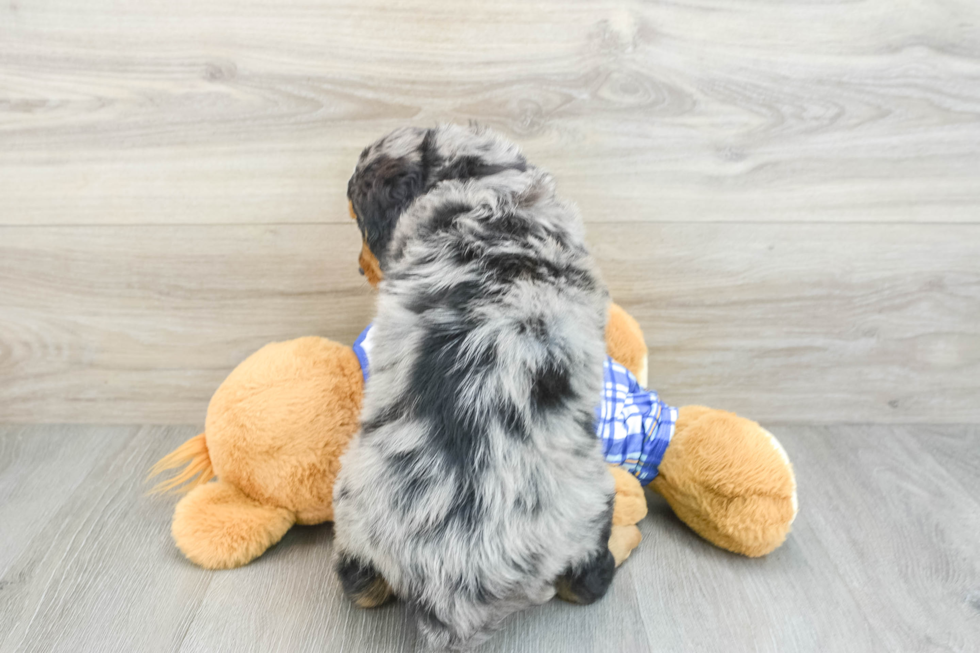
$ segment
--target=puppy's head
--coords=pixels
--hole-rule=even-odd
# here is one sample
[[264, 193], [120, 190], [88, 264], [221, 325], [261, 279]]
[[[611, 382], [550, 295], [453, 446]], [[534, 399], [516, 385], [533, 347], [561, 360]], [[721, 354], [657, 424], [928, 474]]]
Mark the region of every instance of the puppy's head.
[[525, 171], [528, 165], [517, 147], [484, 128], [447, 125], [431, 129], [408, 127], [396, 129], [363, 150], [348, 185], [349, 209], [361, 232], [363, 242], [359, 260], [360, 269], [373, 287], [379, 283], [389, 262], [387, 250], [399, 218], [415, 199], [443, 181], [481, 178], [509, 170]]

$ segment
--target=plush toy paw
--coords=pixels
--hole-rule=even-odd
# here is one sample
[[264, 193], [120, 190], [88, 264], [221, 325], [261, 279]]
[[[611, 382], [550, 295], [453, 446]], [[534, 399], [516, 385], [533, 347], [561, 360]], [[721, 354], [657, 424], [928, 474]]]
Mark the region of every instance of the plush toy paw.
[[609, 550], [612, 554], [614, 558], [617, 568], [628, 558], [631, 553], [639, 544], [642, 538], [639, 528], [635, 525], [613, 525], [608, 545]]
[[180, 500], [175, 509], [172, 525], [172, 535], [178, 547], [188, 559], [206, 569], [227, 569], [247, 564], [280, 540], [296, 520], [295, 515], [286, 509], [261, 504], [249, 498], [231, 484], [219, 480], [196, 487]]
[[612, 529], [608, 546], [614, 557], [617, 568], [641, 542], [642, 536], [636, 524], [647, 515], [646, 498], [642, 487], [637, 479], [623, 468], [616, 466], [610, 466], [610, 473], [614, 476], [616, 492], [612, 520]]
[[637, 478], [621, 467], [610, 464], [609, 469], [614, 478], [616, 494], [612, 521], [613, 525], [635, 525], [647, 515], [647, 504], [643, 488]]
[[765, 555], [784, 542], [797, 511], [796, 483], [789, 459], [778, 441], [757, 423], [728, 412], [697, 406], [685, 406], [680, 409], [673, 437], [651, 487], [665, 498], [678, 516], [701, 536], [720, 547], [752, 557]]

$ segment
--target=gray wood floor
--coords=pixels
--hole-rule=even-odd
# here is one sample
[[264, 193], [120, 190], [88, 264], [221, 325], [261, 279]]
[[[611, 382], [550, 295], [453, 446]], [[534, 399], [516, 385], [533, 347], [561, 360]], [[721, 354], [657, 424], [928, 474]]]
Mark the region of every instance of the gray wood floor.
[[[640, 524], [645, 540], [621, 570], [607, 598], [592, 607], [576, 607], [556, 601], [515, 616], [480, 651], [622, 651], [752, 651], [782, 653], [802, 651], [978, 651], [980, 633], [980, 426], [880, 426], [773, 426], [795, 463], [800, 487], [801, 513], [786, 544], [765, 559], [751, 560], [726, 553], [704, 543], [673, 517], [663, 502], [651, 496], [651, 514]], [[196, 431], [189, 427], [24, 426], [0, 427], [0, 651], [419, 651], [415, 630], [399, 604], [369, 613], [350, 607], [330, 570], [331, 526], [294, 528], [277, 547], [245, 569], [207, 572], [185, 562], [168, 537], [173, 500], [143, 497], [141, 481], [149, 464]]]

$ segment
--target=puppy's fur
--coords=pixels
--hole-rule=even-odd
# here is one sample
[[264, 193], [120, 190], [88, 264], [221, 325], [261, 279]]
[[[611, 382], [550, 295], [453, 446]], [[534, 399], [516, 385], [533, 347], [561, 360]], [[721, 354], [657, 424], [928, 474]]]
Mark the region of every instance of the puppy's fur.
[[475, 645], [508, 614], [555, 595], [585, 604], [603, 596], [615, 571], [608, 545], [614, 488], [593, 430], [594, 408], [600, 396], [608, 297], [584, 245], [582, 224], [576, 212], [556, 197], [550, 175], [529, 165], [516, 147], [483, 129], [446, 126], [435, 129], [400, 128], [363, 151], [349, 185], [349, 200], [381, 282], [369, 380], [362, 413], [362, 430], [344, 457], [334, 496], [338, 574], [349, 597], [369, 608], [395, 595], [410, 603], [433, 647], [460, 649]]

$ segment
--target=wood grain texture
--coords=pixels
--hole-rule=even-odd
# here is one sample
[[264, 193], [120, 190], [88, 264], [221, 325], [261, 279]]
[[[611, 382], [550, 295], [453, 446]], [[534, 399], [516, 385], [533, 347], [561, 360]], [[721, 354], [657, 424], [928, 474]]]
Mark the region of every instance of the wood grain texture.
[[[964, 469], [926, 451], [933, 442], [944, 452], [951, 441], [969, 451], [980, 451], [980, 434], [974, 426], [879, 426], [783, 427], [776, 432], [795, 464], [802, 508], [787, 543], [766, 558], [748, 559], [713, 548], [676, 519], [662, 500], [650, 496], [650, 515], [639, 524], [645, 539], [620, 570], [607, 596], [594, 606], [582, 607], [555, 601], [513, 616], [479, 652], [730, 651], [740, 653], [973, 651], [980, 635], [980, 503], [963, 485]], [[188, 564], [173, 547], [168, 532], [173, 500], [143, 497], [142, 475], [152, 461], [196, 432], [190, 427], [53, 427], [0, 427], [0, 488], [20, 487], [20, 500], [0, 509], [14, 545], [0, 565], [0, 653], [19, 651], [276, 652], [316, 650], [375, 653], [424, 650], [405, 608], [397, 603], [373, 612], [355, 609], [345, 600], [331, 566], [331, 526], [293, 528], [279, 544], [247, 568], [211, 573]], [[38, 456], [61, 445], [66, 455]], [[21, 486], [27, 468], [35, 483]], [[71, 451], [86, 459], [76, 464]]]
[[[84, 446], [98, 461], [67, 495], [58, 494], [64, 477], [76, 474], [76, 461], [53, 455], [35, 469], [34, 501], [50, 504], [61, 501], [59, 509], [44, 519], [42, 528], [24, 529], [39, 517], [33, 510], [16, 511], [10, 518], [14, 528], [3, 532], [20, 543], [18, 556], [5, 567], [0, 603], [0, 651], [46, 652], [174, 650], [179, 645], [211, 579], [186, 563], [173, 546], [169, 536], [169, 519], [173, 505], [142, 496], [146, 488], [142, 483], [149, 466], [189, 433], [187, 428], [136, 429], [131, 427], [87, 428], [64, 427], [35, 434], [38, 438], [55, 439], [67, 447]], [[3, 478], [26, 462], [17, 459], [0, 474]], [[10, 429], [0, 433], [0, 439], [9, 439]]]
[[593, 248], [615, 299], [638, 319], [650, 347], [649, 384], [675, 405], [698, 403], [734, 411], [760, 420], [791, 422], [911, 422], [976, 423], [980, 417], [980, 259], [980, 228], [974, 225], [948, 226], [940, 230], [930, 225], [717, 225], [615, 225], [593, 230]]
[[[808, 496], [800, 510], [813, 507], [809, 520], [821, 545], [829, 552], [850, 592], [861, 596], [860, 611], [878, 635], [877, 645], [883, 650], [919, 651], [924, 650], [971, 651], [980, 639], [980, 504], [975, 493], [966, 491], [949, 469], [915, 441], [920, 428], [905, 426], [889, 429], [885, 440], [878, 426], [855, 426], [842, 428], [824, 427], [799, 428], [787, 449]], [[930, 429], [934, 434], [968, 440], [973, 450], [980, 448], [976, 427]], [[974, 480], [980, 470], [973, 468]]]
[[95, 427], [66, 428], [59, 431], [33, 426], [5, 429], [0, 437], [0, 534], [0, 572], [5, 580], [0, 583], [0, 595], [15, 585], [26, 581], [23, 575], [11, 572], [10, 565], [18, 558], [70, 499], [78, 487], [84, 483], [93, 469], [118, 447], [127, 434], [135, 433], [134, 427], [110, 429]]
[[344, 226], [128, 227], [47, 228], [43, 249], [37, 249], [34, 228], [8, 229], [0, 247], [0, 399], [0, 421], [34, 422], [187, 423], [202, 420], [209, 397], [234, 366], [267, 342], [320, 333], [349, 344], [373, 315], [373, 299], [368, 286], [358, 274], [356, 259], [360, 241], [356, 227]]
[[[800, 511], [788, 541], [768, 557], [753, 560], [729, 555], [703, 542], [678, 521], [662, 501], [653, 503], [640, 549], [647, 561], [652, 543], [657, 562], [641, 565], [648, 579], [636, 588], [651, 638], [667, 636], [662, 650], [696, 651], [723, 650], [779, 653], [787, 651], [972, 651], [980, 634], [980, 514], [974, 497], [958, 485], [946, 469], [915, 443], [911, 436], [920, 427], [842, 426], [821, 427], [782, 427], [774, 431], [792, 459], [799, 487]], [[937, 426], [928, 430], [939, 437], [960, 439], [980, 448], [975, 427]]]
[[970, 0], [765, 1], [733, 0], [460, 3], [452, 0], [231, 1], [12, 0], [0, 5], [0, 422], [188, 423], [201, 421], [209, 396], [234, 364], [268, 341], [316, 333], [349, 343], [373, 314], [373, 300], [352, 264], [359, 243], [346, 215], [345, 184], [360, 148], [395, 125], [478, 120], [520, 140], [532, 160], [552, 170], [563, 194], [579, 204], [613, 295], [638, 317], [652, 345], [651, 378], [664, 396], [675, 403], [701, 402], [780, 422], [978, 422], [980, 379], [980, 4]]
[[160, 2], [10, 0], [0, 10], [0, 224], [170, 224], [343, 222], [345, 181], [360, 148], [396, 124], [480, 120], [521, 140], [534, 161], [553, 170], [590, 221], [839, 221], [976, 222], [980, 203], [980, 7], [972, 0], [887, 0], [773, 3], [750, 0], [684, 0], [672, 3], [550, 0], [460, 3], [455, 0], [293, 2], [219, 0]]
[[[650, 384], [673, 404], [706, 403], [770, 422], [977, 422], [980, 416], [980, 229], [977, 225], [948, 225], [940, 231], [931, 225], [629, 224], [591, 224], [589, 238], [614, 298], [637, 317], [651, 346]], [[0, 422], [201, 423], [211, 393], [238, 362], [267, 342], [318, 333], [349, 344], [373, 316], [373, 295], [356, 271], [357, 230], [349, 225], [6, 227], [0, 257]]]
[[966, 491], [975, 497], [980, 497], [980, 447], [975, 445], [980, 438], [979, 426], [974, 426], [951, 432], [941, 429], [935, 429], [927, 427], [910, 430], [910, 436], [914, 438], [917, 444], [939, 462], [950, 475], [957, 480]]

